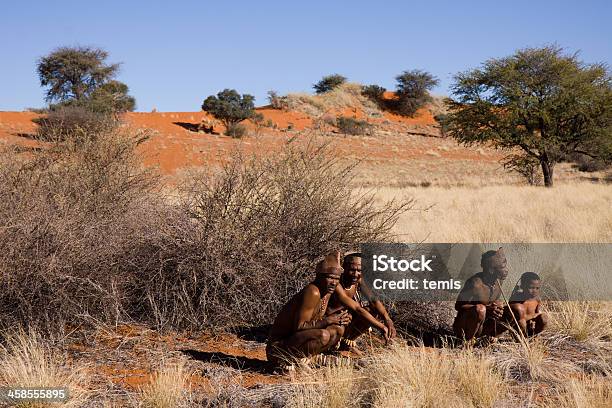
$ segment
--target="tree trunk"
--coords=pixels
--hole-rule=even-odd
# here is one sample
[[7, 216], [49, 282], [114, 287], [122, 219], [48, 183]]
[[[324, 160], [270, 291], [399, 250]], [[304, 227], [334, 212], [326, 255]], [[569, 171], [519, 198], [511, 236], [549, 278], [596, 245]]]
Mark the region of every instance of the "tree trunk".
[[540, 163], [542, 168], [544, 180], [544, 183], [545, 187], [552, 187], [553, 185], [553, 176], [554, 164], [549, 162], [546, 158], [540, 158]]

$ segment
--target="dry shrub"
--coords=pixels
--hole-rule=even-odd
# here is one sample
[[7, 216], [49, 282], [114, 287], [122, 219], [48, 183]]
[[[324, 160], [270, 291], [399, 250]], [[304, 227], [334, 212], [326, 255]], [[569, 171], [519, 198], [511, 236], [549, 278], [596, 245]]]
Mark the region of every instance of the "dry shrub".
[[342, 116], [336, 117], [336, 125], [340, 131], [345, 134], [354, 135], [368, 135], [372, 133], [372, 125], [366, 121], [350, 117]]
[[177, 408], [189, 406], [190, 396], [190, 391], [188, 387], [188, 382], [190, 375], [186, 370], [185, 361], [183, 360], [174, 363], [164, 362], [162, 365], [153, 375], [149, 383], [140, 389], [141, 405], [144, 408]]
[[349, 186], [353, 177], [353, 164], [343, 164], [329, 152], [328, 146], [312, 142], [302, 145], [292, 142], [281, 151], [265, 157], [247, 158], [237, 154], [218, 174], [198, 176], [191, 186], [184, 207], [192, 217], [181, 225], [173, 225], [167, 233], [172, 237], [162, 253], [169, 271], [156, 272], [144, 280], [151, 282], [146, 293], [159, 326], [185, 327], [222, 326], [269, 323], [282, 305], [313, 277], [313, 266], [322, 255], [335, 248], [350, 248], [361, 242], [391, 239], [390, 231], [399, 215], [410, 207], [410, 202], [398, 203], [392, 200], [381, 206], [370, 193], [354, 194]]
[[0, 346], [0, 387], [16, 386], [30, 388], [68, 388], [69, 398], [63, 402], [44, 402], [17, 404], [18, 407], [81, 407], [93, 394], [87, 388], [90, 383], [88, 367], [82, 365], [76, 366], [69, 364], [64, 354], [57, 351], [35, 331], [17, 331], [5, 336], [5, 346]]
[[114, 114], [95, 112], [86, 107], [77, 105], [73, 106], [67, 106], [59, 106], [52, 110], [45, 116], [34, 120], [38, 124], [37, 135], [39, 139], [53, 141], [62, 140], [66, 138], [74, 138], [74, 135], [80, 132], [90, 136], [104, 132], [108, 132], [120, 125]]
[[19, 156], [10, 150], [0, 157], [0, 276], [4, 286], [0, 294], [0, 324], [7, 325], [28, 323], [53, 333], [87, 323], [115, 324], [125, 321], [153, 324], [162, 329], [221, 327], [269, 323], [281, 305], [311, 277], [314, 263], [330, 249], [353, 247], [363, 241], [390, 239], [390, 231], [400, 214], [409, 208], [410, 202], [379, 204], [373, 194], [351, 192], [353, 165], [343, 165], [323, 146], [289, 144], [285, 150], [270, 157], [249, 159], [239, 156], [225, 165], [220, 173], [197, 178], [183, 203], [164, 201], [156, 177], [141, 167], [134, 149], [144, 136], [128, 130], [93, 132], [77, 129], [38, 151]]
[[128, 291], [137, 269], [147, 266], [151, 255], [139, 253], [139, 245], [155, 227], [151, 220], [157, 212], [154, 199], [155, 177], [139, 168], [134, 149], [142, 134], [129, 135], [116, 131], [91, 134], [80, 129], [32, 154], [18, 155], [13, 151], [0, 153], [0, 280], [4, 283], [0, 295], [0, 323], [7, 325], [24, 323], [55, 332], [64, 330], [66, 321], [74, 326], [90, 318], [114, 323], [123, 316], [126, 305], [132, 301]]

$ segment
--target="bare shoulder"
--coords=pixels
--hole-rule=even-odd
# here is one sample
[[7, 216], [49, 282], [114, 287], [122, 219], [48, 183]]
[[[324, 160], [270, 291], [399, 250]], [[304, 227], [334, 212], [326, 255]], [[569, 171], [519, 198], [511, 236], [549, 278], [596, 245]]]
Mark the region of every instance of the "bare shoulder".
[[307, 285], [304, 289], [303, 294], [303, 298], [308, 300], [311, 299], [320, 299], [321, 295], [318, 287], [312, 283]]
[[318, 287], [314, 284], [310, 283], [305, 288], [305, 293], [310, 294], [316, 295], [320, 295], [320, 292]]
[[466, 280], [465, 285], [465, 287], [474, 288], [476, 287], [480, 287], [485, 285], [481, 275], [481, 273], [477, 273]]

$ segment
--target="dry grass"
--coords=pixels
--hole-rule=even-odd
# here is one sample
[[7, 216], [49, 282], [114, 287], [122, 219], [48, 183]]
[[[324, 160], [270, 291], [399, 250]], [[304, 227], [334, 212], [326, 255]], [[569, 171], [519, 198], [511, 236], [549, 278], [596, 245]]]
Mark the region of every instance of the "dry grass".
[[296, 93], [288, 94], [286, 98], [288, 109], [303, 112], [313, 117], [318, 117], [333, 110], [340, 110], [344, 109], [361, 110], [368, 116], [381, 116], [381, 112], [374, 102], [362, 95], [362, 85], [354, 83], [345, 83], [332, 90], [332, 91], [317, 95], [313, 95], [304, 93]]
[[595, 344], [610, 344], [612, 341], [612, 302], [566, 301], [568, 302], [557, 302], [550, 304], [551, 314], [551, 331], [566, 335], [579, 342]]
[[541, 338], [536, 338], [531, 340], [524, 339], [516, 343], [506, 343], [496, 346], [493, 355], [496, 366], [503, 373], [506, 379], [524, 382], [549, 382], [553, 383], [566, 380], [572, 376], [579, 372], [579, 368], [569, 360], [566, 360], [557, 355], [550, 354], [551, 344], [546, 342]]
[[366, 368], [366, 374], [374, 382], [373, 395], [374, 407], [396, 407], [401, 406], [430, 407], [448, 406], [467, 407], [491, 407], [494, 403], [506, 398], [506, 387], [501, 376], [486, 357], [476, 354], [470, 350], [451, 350], [447, 349], [429, 350], [425, 348], [398, 347], [389, 351], [373, 356], [370, 363]]
[[357, 368], [331, 366], [309, 371], [301, 374], [290, 395], [289, 406], [303, 408], [324, 406], [331, 407], [370, 406], [378, 408], [413, 407], [438, 407], [442, 406], [465, 407], [492, 407], [496, 403], [507, 398], [507, 388], [501, 376], [488, 358], [471, 350], [454, 350], [448, 349], [430, 350], [423, 347], [410, 347], [398, 345], [390, 349], [376, 352]]
[[403, 216], [396, 225], [395, 231], [404, 242], [606, 242], [612, 242], [612, 185], [581, 183], [560, 185], [550, 189], [527, 186], [493, 186], [476, 189], [459, 187], [453, 188], [405, 188], [399, 189], [385, 188], [380, 190], [377, 198], [384, 200], [394, 197], [408, 196], [416, 200], [416, 207], [430, 209], [416, 217], [409, 213]]
[[354, 395], [359, 391], [355, 389], [357, 373], [352, 366], [332, 364], [318, 369], [307, 369], [301, 373], [299, 378], [295, 383], [289, 396], [288, 408], [313, 408], [317, 407], [336, 408], [351, 407], [358, 406], [358, 402], [359, 398]]
[[29, 403], [16, 405], [22, 407], [45, 407], [49, 406], [70, 408], [75, 407], [80, 407], [92, 396], [92, 391], [87, 388], [90, 383], [87, 367], [83, 365], [76, 366], [69, 363], [65, 355], [54, 348], [35, 331], [19, 331], [6, 335], [6, 345], [0, 348], [0, 386], [18, 386], [31, 388], [48, 387], [64, 387], [68, 389], [69, 398], [66, 402], [44, 403]]
[[140, 390], [141, 400], [141, 406], [144, 408], [176, 408], [189, 406], [190, 394], [188, 383], [190, 375], [186, 370], [185, 361], [180, 361], [171, 363], [165, 362], [159, 370], [154, 373], [149, 383]]
[[557, 395], [545, 401], [542, 405], [545, 408], [605, 408], [609, 407], [612, 400], [612, 382], [609, 378], [605, 378], [589, 376], [584, 376], [577, 379], [571, 379], [565, 384]]

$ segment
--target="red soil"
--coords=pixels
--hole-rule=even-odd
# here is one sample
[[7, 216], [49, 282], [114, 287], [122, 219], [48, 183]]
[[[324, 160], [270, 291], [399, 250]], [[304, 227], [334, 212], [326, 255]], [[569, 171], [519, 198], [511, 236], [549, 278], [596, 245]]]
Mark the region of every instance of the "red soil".
[[[140, 145], [145, 165], [158, 167], [162, 174], [175, 176], [188, 169], [219, 164], [239, 149], [246, 153], [267, 152], [280, 148], [285, 142], [296, 136], [295, 131], [309, 130], [313, 125], [313, 119], [301, 112], [288, 112], [265, 107], [257, 110], [264, 116], [264, 122], [270, 119], [277, 127], [256, 127], [248, 121], [244, 124], [249, 128], [249, 135], [241, 140], [233, 139], [222, 134], [224, 130], [222, 125], [215, 126], [213, 134], [195, 132], [202, 119], [209, 117], [203, 112], [172, 112], [128, 113], [125, 117], [127, 126], [139, 129], [148, 129], [151, 134], [148, 140]], [[406, 163], [416, 159], [427, 159], [433, 166], [446, 160], [462, 160], [493, 163], [499, 161], [499, 154], [488, 149], [475, 150], [459, 146], [451, 140], [428, 136], [440, 136], [432, 114], [428, 109], [421, 109], [414, 118], [407, 118], [386, 112], [383, 118], [367, 118], [371, 123], [375, 123], [379, 130], [376, 136], [366, 137], [333, 137], [333, 145], [339, 155], [358, 159], [375, 166]], [[30, 112], [0, 112], [0, 143], [17, 144], [24, 146], [34, 146], [38, 143], [27, 136], [35, 134], [36, 126], [31, 120], [41, 115]], [[359, 108], [347, 108], [333, 114], [363, 119], [365, 115]]]

